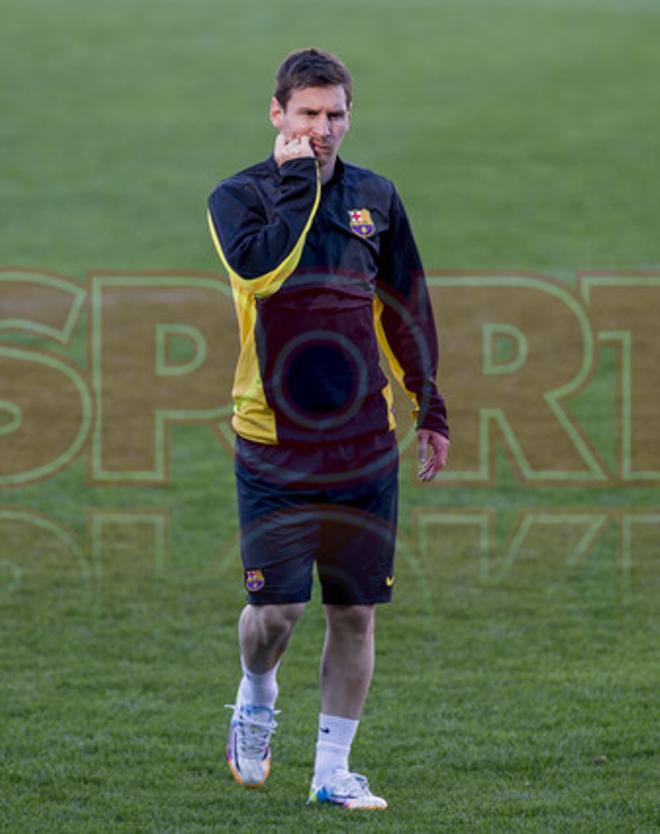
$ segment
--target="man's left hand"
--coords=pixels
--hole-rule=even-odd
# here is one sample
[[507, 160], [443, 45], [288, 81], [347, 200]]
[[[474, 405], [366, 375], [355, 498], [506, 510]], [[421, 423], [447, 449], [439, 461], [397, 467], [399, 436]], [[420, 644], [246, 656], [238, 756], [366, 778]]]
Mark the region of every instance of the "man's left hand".
[[446, 464], [449, 450], [450, 442], [443, 434], [427, 429], [419, 429], [417, 433], [418, 445], [418, 458], [420, 467], [418, 473], [420, 480], [429, 482]]

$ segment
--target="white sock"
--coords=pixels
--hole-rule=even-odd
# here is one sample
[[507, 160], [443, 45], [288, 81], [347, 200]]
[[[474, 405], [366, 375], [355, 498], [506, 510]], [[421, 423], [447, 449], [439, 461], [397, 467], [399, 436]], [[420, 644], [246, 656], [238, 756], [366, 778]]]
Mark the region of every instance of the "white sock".
[[318, 787], [322, 786], [335, 769], [348, 770], [348, 761], [352, 743], [360, 721], [321, 713], [319, 717], [319, 728], [316, 749], [316, 756], [313, 783]]
[[244, 673], [239, 686], [238, 697], [238, 703], [265, 706], [273, 709], [278, 695], [278, 686], [276, 680], [276, 676], [280, 661], [271, 669], [263, 673], [254, 673], [248, 669], [241, 655], [241, 665]]

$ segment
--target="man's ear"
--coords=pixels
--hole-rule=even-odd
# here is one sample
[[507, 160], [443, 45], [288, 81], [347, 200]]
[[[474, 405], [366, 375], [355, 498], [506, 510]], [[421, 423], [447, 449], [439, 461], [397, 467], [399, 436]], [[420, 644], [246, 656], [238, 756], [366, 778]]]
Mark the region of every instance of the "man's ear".
[[281, 130], [284, 114], [282, 106], [276, 97], [272, 97], [269, 111], [269, 115], [271, 123], [277, 130]]

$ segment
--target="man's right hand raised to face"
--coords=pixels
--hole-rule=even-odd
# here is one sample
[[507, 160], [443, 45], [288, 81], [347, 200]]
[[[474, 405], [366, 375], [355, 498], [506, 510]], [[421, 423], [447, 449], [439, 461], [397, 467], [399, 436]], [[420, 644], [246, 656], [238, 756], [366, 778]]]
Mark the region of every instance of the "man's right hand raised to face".
[[276, 163], [280, 167], [287, 161], [294, 159], [310, 157], [314, 159], [315, 155], [310, 144], [309, 137], [305, 135], [297, 137], [287, 138], [283, 133], [279, 133], [275, 141], [274, 156]]

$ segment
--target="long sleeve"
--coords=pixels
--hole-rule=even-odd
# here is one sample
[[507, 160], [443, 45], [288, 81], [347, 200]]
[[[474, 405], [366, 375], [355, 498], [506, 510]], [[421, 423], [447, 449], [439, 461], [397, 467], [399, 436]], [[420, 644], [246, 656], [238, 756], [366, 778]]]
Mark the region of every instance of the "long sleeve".
[[394, 191], [391, 208], [389, 229], [385, 232], [381, 247], [379, 271], [377, 282], [377, 335], [393, 373], [413, 402], [413, 415], [418, 429], [426, 428], [449, 436], [445, 403], [436, 386], [436, 378], [438, 363], [438, 346], [434, 319], [423, 267], [406, 213], [398, 194]]
[[315, 160], [306, 158], [287, 161], [281, 168], [279, 187], [273, 196], [271, 212], [268, 217], [255, 187], [236, 178], [221, 183], [210, 196], [208, 202], [208, 216], [210, 231], [220, 258], [232, 278], [244, 289], [257, 295], [268, 295], [277, 290], [281, 284], [295, 269], [300, 259], [305, 240], [319, 204], [321, 187], [318, 166]]

